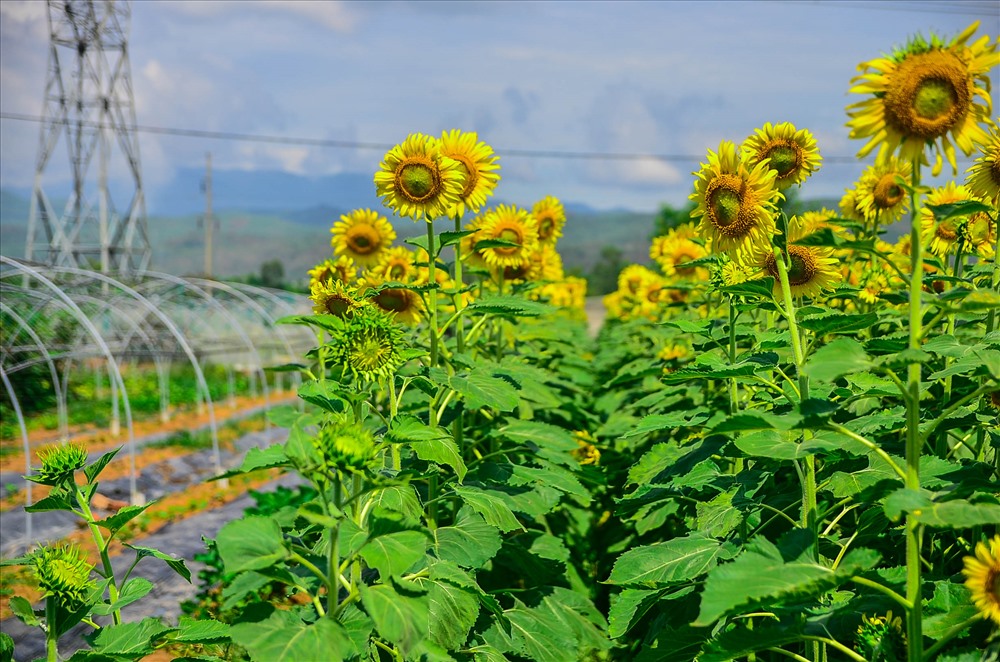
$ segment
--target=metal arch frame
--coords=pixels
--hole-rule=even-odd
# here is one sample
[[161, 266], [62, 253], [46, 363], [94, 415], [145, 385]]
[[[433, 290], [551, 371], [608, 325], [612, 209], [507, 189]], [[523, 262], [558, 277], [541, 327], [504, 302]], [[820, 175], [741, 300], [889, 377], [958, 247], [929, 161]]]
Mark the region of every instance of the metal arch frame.
[[[25, 476], [30, 475], [31, 471], [31, 463], [30, 444], [26, 427], [20, 405], [7, 374], [2, 365], [0, 365], [0, 377], [13, 407], [21, 431], [25, 460]], [[29, 511], [25, 510], [26, 531], [26, 535], [29, 540], [32, 538], [31, 515]], [[30, 504], [32, 499], [32, 481], [25, 480], [26, 488], [26, 503]]]
[[196, 380], [205, 400], [209, 421], [214, 457], [217, 473], [222, 473], [218, 434], [218, 426], [213, 403], [208, 385], [195, 352], [181, 331], [167, 315], [160, 310], [147, 298], [134, 289], [115, 279], [97, 272], [83, 270], [71, 267], [49, 267], [50, 270], [84, 276], [112, 285], [136, 300], [165, 326], [175, 338], [187, 357], [195, 372]]
[[[130, 464], [130, 499], [134, 505], [136, 501], [135, 476], [135, 441], [131, 409], [124, 383], [119, 367], [107, 344], [99, 332], [90, 320], [74, 302], [53, 282], [37, 270], [25, 264], [20, 263], [8, 257], [0, 255], [0, 264], [5, 264], [33, 277], [54, 293], [78, 319], [92, 336], [100, 348], [106, 359], [110, 368], [109, 373], [122, 394], [127, 427]], [[26, 460], [30, 462], [30, 454]]]
[[256, 371], [263, 384], [265, 401], [269, 401], [269, 396], [265, 373], [263, 372], [261, 356], [256, 346], [240, 325], [231, 312], [210, 296], [205, 291], [193, 284], [179, 277], [158, 272], [142, 271], [143, 276], [150, 278], [136, 287], [142, 287], [158, 281], [178, 285], [182, 288], [193, 292], [205, 300], [212, 307], [220, 312], [229, 322], [247, 346], [251, 353], [255, 355], [257, 359]]
[[65, 383], [59, 378], [59, 372], [48, 349], [34, 330], [13, 308], [0, 301], [0, 310], [11, 316], [18, 324], [32, 338], [49, 368], [57, 401], [57, 416], [59, 428], [60, 442], [64, 444], [68, 441], [69, 433]]
[[[242, 302], [248, 305], [263, 318], [266, 324], [265, 329], [269, 326], [278, 337], [283, 345], [289, 361], [295, 357], [295, 353], [289, 341], [281, 332], [275, 318], [262, 306], [246, 293], [241, 291], [227, 283], [196, 278], [189, 278], [188, 280], [202, 287], [206, 286], [215, 289], [219, 289], [235, 297]], [[301, 376], [296, 372], [292, 377], [292, 381], [297, 387], [301, 382]], [[276, 378], [280, 379], [281, 373], [277, 373]]]

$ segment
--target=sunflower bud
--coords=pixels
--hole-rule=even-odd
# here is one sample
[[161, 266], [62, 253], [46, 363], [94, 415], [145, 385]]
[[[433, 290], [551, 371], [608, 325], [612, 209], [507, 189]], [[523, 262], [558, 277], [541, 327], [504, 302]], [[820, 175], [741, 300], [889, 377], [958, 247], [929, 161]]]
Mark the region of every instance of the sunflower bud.
[[341, 331], [335, 334], [331, 342], [333, 359], [357, 378], [383, 380], [391, 376], [403, 362], [401, 351], [404, 345], [402, 329], [385, 313], [375, 306], [358, 308]]
[[331, 425], [323, 426], [313, 441], [316, 448], [322, 457], [325, 468], [343, 470], [350, 468], [359, 469], [365, 468], [374, 456], [375, 448], [375, 442], [370, 432], [357, 423], [350, 423], [338, 422]]
[[40, 484], [53, 486], [72, 479], [75, 472], [85, 466], [87, 459], [87, 450], [77, 443], [57, 446], [51, 446], [40, 450], [38, 454], [41, 464], [35, 475], [28, 477], [32, 481]]
[[76, 545], [64, 545], [57, 547], [41, 547], [31, 556], [31, 567], [46, 597], [52, 597], [64, 608], [71, 611], [78, 609], [84, 604], [88, 596], [97, 586], [89, 577], [94, 566], [87, 561], [82, 551]]

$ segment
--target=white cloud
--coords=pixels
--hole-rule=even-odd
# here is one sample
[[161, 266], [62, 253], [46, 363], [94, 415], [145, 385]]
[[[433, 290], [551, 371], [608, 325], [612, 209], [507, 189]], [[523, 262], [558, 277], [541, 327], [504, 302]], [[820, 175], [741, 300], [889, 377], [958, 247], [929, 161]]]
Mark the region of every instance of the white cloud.
[[339, 33], [348, 33], [354, 30], [360, 18], [352, 11], [347, 3], [330, 0], [258, 0], [254, 1], [212, 0], [198, 0], [161, 3], [162, 7], [179, 15], [201, 19], [218, 17], [225, 14], [231, 17], [244, 16], [262, 10], [272, 17], [276, 15], [284, 15], [305, 20]]

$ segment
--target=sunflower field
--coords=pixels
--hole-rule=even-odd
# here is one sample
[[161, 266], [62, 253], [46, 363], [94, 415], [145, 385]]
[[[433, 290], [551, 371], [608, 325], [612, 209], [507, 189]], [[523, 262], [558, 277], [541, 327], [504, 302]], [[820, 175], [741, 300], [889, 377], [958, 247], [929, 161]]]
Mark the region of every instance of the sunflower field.
[[[426, 226], [426, 235], [400, 244], [382, 211], [360, 208], [332, 224], [332, 256], [310, 272], [314, 314], [281, 320], [311, 328], [317, 343], [300, 363], [279, 367], [305, 376], [299, 395], [307, 406], [272, 410], [271, 421], [290, 430], [286, 443], [250, 452], [234, 475], [268, 468], [298, 475], [302, 483], [223, 527], [209, 545], [213, 571], [204, 573], [200, 603], [176, 625], [153, 619], [128, 621], [129, 606], [150, 591], [107, 557], [107, 544], [144, 506], [131, 506], [98, 521], [87, 507], [105, 460], [86, 466], [86, 454], [72, 446], [51, 449], [33, 479], [52, 488], [36, 509], [70, 509], [86, 521], [100, 554], [95, 560], [74, 546], [46, 546], [12, 562], [30, 567], [47, 596], [41, 610], [14, 597], [12, 611], [44, 633], [53, 662], [63, 633], [81, 621], [93, 627], [90, 650], [73, 653], [72, 661], [140, 659], [161, 649], [182, 660], [571, 662], [577, 660], [637, 661], [978, 662], [1000, 659], [1000, 274], [997, 263], [1000, 145], [987, 72], [1000, 64], [997, 38], [978, 34], [975, 23], [956, 37], [917, 37], [891, 54], [862, 64], [847, 111], [850, 136], [865, 141], [858, 158], [874, 154], [838, 207], [788, 217], [782, 210], [786, 190], [807, 185], [823, 159], [811, 132], [786, 122], [768, 123], [739, 143], [723, 140], [693, 175], [692, 220], [651, 241], [649, 265], [629, 265], [605, 303], [609, 317], [596, 339], [588, 335], [584, 317], [585, 281], [564, 275], [557, 247], [567, 217], [555, 196], [527, 208], [486, 203], [501, 181], [500, 157], [476, 133], [412, 134], [383, 157], [373, 182], [388, 211]], [[157, 550], [134, 546], [135, 559], [162, 559], [190, 580], [185, 563]], [[933, 189], [921, 180], [948, 167], [956, 179]], [[958, 150], [976, 161], [961, 177], [955, 160]], [[882, 238], [893, 225], [908, 228], [894, 245]]]

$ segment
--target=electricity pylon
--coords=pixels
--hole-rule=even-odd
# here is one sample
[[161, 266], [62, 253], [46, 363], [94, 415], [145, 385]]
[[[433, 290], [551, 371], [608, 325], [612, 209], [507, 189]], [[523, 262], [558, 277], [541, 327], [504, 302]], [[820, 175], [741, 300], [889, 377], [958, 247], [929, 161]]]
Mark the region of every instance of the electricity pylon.
[[[47, 0], [50, 35], [49, 62], [32, 199], [30, 205], [25, 258], [59, 266], [100, 268], [102, 272], [129, 272], [147, 269], [151, 257], [136, 131], [135, 107], [127, 42], [131, 9], [127, 0]], [[60, 142], [66, 145], [73, 188], [59, 210], [44, 188], [45, 173], [54, 169], [53, 156]], [[119, 213], [109, 191], [109, 178], [117, 194], [131, 197], [128, 206]]]

